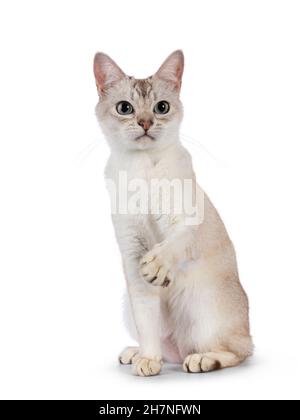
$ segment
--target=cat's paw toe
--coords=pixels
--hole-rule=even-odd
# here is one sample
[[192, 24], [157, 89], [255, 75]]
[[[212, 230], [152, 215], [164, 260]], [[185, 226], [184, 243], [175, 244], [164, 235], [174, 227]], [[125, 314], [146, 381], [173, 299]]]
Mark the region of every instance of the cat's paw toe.
[[201, 355], [199, 354], [191, 354], [186, 357], [183, 363], [183, 368], [185, 372], [190, 373], [194, 373], [201, 372]]
[[141, 260], [141, 273], [144, 279], [149, 283], [155, 286], [159, 286], [166, 287], [171, 283], [172, 277], [170, 271], [170, 266], [166, 257], [164, 256], [159, 247], [155, 247], [152, 251], [148, 252]]
[[158, 375], [161, 371], [162, 363], [160, 360], [151, 359], [142, 357], [139, 357], [134, 361], [133, 366], [133, 371], [135, 375], [141, 376], [145, 377]]
[[201, 371], [204, 372], [208, 372], [220, 369], [220, 363], [218, 360], [208, 357], [204, 355], [201, 361]]
[[135, 360], [138, 356], [139, 348], [137, 347], [126, 347], [119, 356], [119, 360], [120, 364], [125, 365], [133, 364]]
[[201, 354], [202, 353], [194, 353], [196, 354], [191, 354], [186, 357], [183, 363], [183, 370], [188, 373], [203, 373], [208, 372], [219, 369], [220, 368], [220, 364], [217, 360], [212, 358], [205, 355], [205, 353]]

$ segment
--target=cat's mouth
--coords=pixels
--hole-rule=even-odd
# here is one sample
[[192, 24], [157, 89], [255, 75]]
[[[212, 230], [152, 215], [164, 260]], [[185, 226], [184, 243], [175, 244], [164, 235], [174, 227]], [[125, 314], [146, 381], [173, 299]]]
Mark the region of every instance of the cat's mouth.
[[142, 139], [149, 139], [153, 141], [156, 139], [152, 136], [146, 133], [144, 133], [144, 134], [136, 138], [136, 141], [138, 141]]

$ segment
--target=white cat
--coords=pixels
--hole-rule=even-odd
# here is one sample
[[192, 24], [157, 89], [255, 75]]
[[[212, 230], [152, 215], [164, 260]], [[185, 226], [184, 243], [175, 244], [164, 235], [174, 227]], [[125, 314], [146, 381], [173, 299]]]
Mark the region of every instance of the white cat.
[[[94, 71], [99, 98], [96, 113], [102, 129], [111, 149], [111, 153], [106, 170], [106, 177], [117, 186], [115, 193], [120, 194], [120, 174], [126, 174], [128, 182], [138, 180], [149, 186], [153, 180], [183, 181], [188, 180], [193, 184], [192, 195], [195, 199], [197, 209], [204, 219], [196, 223], [191, 223], [185, 210], [176, 213], [172, 204], [169, 212], [141, 212], [118, 211], [112, 216], [118, 242], [122, 256], [130, 303], [129, 308], [133, 320], [139, 347], [129, 347], [122, 352], [119, 359], [122, 364], [133, 364], [135, 374], [143, 376], [155, 375], [160, 372], [163, 360], [182, 364], [185, 372], [206, 372], [239, 364], [252, 354], [253, 346], [249, 332], [248, 305], [247, 297], [239, 281], [234, 249], [219, 215], [208, 198], [196, 184], [191, 158], [179, 140], [179, 129], [183, 113], [179, 96], [184, 65], [183, 52], [177, 51], [169, 56], [154, 76], [144, 79], [137, 79], [127, 76], [110, 57], [102, 53], [97, 53], [94, 60]], [[151, 195], [150, 201], [155, 202], [159, 197]], [[141, 202], [144, 197], [141, 192], [137, 202]], [[163, 199], [172, 202], [171, 194]]]

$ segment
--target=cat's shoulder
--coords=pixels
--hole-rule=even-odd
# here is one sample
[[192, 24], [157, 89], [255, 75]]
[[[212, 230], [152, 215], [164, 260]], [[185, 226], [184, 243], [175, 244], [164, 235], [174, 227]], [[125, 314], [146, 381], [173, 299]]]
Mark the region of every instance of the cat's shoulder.
[[104, 172], [104, 176], [107, 178], [113, 178], [115, 173], [116, 173], [117, 169], [116, 163], [114, 157], [111, 155], [110, 155], [105, 166]]
[[164, 156], [161, 160], [159, 165], [160, 169], [164, 169], [168, 176], [175, 178], [176, 177], [189, 178], [193, 176], [193, 168], [191, 155], [189, 153], [183, 146], [179, 145], [171, 150], [169, 150]]
[[167, 158], [168, 159], [172, 161], [174, 165], [187, 168], [192, 167], [192, 158], [190, 154], [187, 149], [185, 149], [180, 143], [175, 149], [174, 147], [173, 153], [168, 155]]

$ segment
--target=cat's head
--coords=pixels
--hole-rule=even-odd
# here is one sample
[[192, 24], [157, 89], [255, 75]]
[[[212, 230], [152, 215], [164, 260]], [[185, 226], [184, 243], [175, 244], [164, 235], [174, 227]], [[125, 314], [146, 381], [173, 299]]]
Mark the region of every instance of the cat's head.
[[166, 60], [154, 75], [145, 79], [137, 79], [126, 75], [110, 57], [102, 53], [96, 53], [94, 61], [94, 72], [99, 99], [96, 109], [96, 113], [102, 129], [112, 148], [124, 148], [134, 150], [142, 150], [165, 147], [177, 140], [179, 127], [183, 112], [179, 96], [184, 65], [184, 57], [182, 51], [174, 51]]

